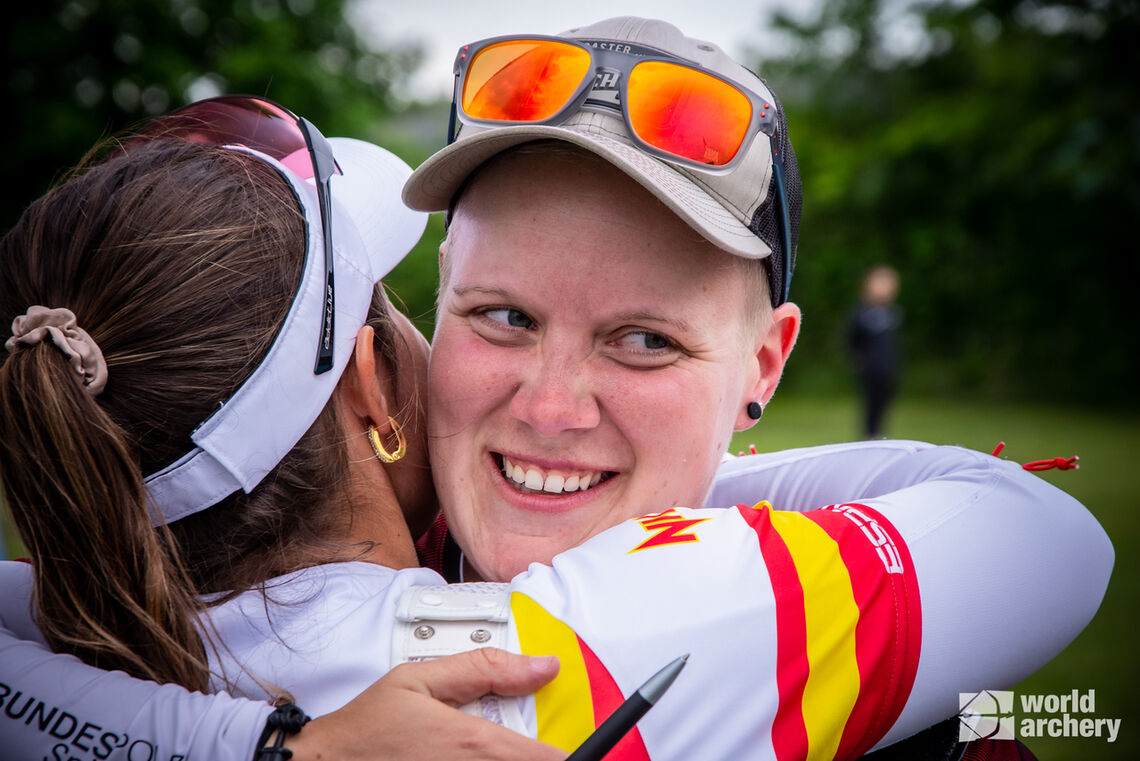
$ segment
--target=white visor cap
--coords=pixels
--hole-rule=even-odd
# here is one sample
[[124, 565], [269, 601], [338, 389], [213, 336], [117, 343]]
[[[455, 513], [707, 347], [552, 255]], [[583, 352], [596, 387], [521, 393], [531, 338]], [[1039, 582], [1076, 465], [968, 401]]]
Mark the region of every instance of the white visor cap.
[[306, 219], [306, 260], [298, 292], [276, 338], [264, 359], [237, 391], [191, 434], [195, 448], [172, 464], [146, 478], [154, 523], [169, 523], [205, 509], [240, 489], [249, 493], [297, 443], [327, 404], [354, 350], [356, 334], [366, 321], [375, 285], [399, 263], [423, 235], [428, 215], [408, 208], [401, 202], [401, 190], [412, 170], [403, 160], [379, 146], [351, 138], [328, 138], [341, 173], [330, 178], [335, 302], [332, 370], [318, 375], [314, 371], [325, 293], [324, 247], [320, 208], [315, 185], [298, 177], [281, 163], [257, 151], [234, 146], [271, 164], [289, 181]]

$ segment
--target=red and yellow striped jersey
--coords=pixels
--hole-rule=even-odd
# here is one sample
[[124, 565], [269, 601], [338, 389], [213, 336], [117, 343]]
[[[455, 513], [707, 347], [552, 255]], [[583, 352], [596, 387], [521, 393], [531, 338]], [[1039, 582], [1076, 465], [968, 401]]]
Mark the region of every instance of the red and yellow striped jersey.
[[[764, 503], [728, 510], [672, 509], [629, 522], [592, 540], [570, 556], [557, 558], [552, 569], [535, 566], [512, 584], [511, 612], [519, 650], [529, 654], [557, 654], [562, 665], [558, 678], [535, 695], [526, 711], [538, 738], [569, 751], [577, 747], [643, 680], [680, 654], [691, 654], [677, 684], [607, 758], [640, 761], [657, 758], [857, 759], [888, 731], [904, 706], [915, 677], [921, 640], [919, 586], [906, 544], [891, 524], [868, 505], [835, 505], [803, 513], [774, 511]], [[597, 578], [602, 567], [612, 579]]]

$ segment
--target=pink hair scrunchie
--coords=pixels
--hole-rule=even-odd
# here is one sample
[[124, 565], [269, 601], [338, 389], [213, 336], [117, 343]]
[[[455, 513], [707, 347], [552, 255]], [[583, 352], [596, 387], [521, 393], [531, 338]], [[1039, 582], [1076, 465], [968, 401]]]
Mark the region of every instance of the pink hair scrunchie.
[[51, 309], [41, 306], [31, 306], [24, 315], [16, 317], [12, 324], [12, 336], [3, 344], [10, 353], [18, 346], [35, 346], [47, 339], [68, 358], [70, 364], [82, 378], [82, 382], [87, 392], [96, 397], [105, 387], [108, 375], [107, 364], [99, 347], [87, 332], [78, 327], [75, 314], [66, 308]]

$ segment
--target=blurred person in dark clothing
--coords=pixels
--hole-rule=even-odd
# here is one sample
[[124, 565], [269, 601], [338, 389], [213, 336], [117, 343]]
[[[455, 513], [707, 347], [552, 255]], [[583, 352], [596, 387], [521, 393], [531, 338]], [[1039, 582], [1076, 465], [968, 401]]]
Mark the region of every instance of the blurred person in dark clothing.
[[902, 313], [896, 302], [899, 286], [898, 272], [889, 266], [881, 265], [870, 269], [864, 276], [859, 304], [853, 311], [848, 324], [848, 346], [852, 356], [863, 403], [863, 430], [867, 440], [881, 437], [885, 413], [897, 390], [900, 371], [898, 334], [902, 321]]

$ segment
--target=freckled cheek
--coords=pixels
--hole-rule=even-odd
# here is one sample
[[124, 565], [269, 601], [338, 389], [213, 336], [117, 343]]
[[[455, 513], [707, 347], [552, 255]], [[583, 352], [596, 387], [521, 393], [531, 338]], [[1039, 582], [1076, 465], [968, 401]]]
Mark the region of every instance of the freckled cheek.
[[501, 403], [511, 388], [510, 366], [501, 355], [502, 351], [489, 346], [483, 341], [445, 336], [435, 342], [430, 375], [430, 398], [432, 405], [432, 418], [441, 421], [475, 421], [490, 408]]
[[620, 392], [611, 397], [612, 415], [633, 448], [638, 482], [652, 506], [695, 505], [703, 498], [710, 474], [716, 466], [720, 451], [730, 434], [731, 422], [725, 422], [724, 390], [721, 384], [705, 383], [686, 383], [673, 379], [654, 382], [630, 383], [627, 378], [626, 384], [618, 386]]

